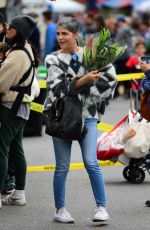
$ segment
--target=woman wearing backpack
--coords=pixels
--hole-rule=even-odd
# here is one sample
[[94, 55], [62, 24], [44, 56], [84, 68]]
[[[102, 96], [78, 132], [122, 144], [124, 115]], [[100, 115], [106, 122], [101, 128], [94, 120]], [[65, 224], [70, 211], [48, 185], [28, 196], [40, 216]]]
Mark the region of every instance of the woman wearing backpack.
[[[24, 15], [22, 16], [18, 16], [12, 19], [12, 20], [6, 31], [6, 37], [7, 41], [11, 48], [9, 53], [7, 57], [3, 63], [0, 70], [0, 93], [2, 93], [2, 99], [0, 111], [0, 120], [1, 124], [0, 131], [0, 167], [1, 171], [0, 176], [0, 208], [2, 207], [2, 203], [6, 205], [17, 205], [21, 206], [26, 204], [25, 194], [26, 164], [22, 143], [23, 133], [24, 127], [29, 117], [30, 111], [30, 107], [29, 103], [21, 103], [25, 93], [30, 94], [32, 82], [33, 82], [34, 70], [38, 65], [37, 57], [27, 40], [38, 23], [30, 16]], [[1, 201], [1, 194], [8, 167], [8, 160], [9, 154], [13, 159], [15, 169], [16, 187], [14, 193], [9, 197]]]

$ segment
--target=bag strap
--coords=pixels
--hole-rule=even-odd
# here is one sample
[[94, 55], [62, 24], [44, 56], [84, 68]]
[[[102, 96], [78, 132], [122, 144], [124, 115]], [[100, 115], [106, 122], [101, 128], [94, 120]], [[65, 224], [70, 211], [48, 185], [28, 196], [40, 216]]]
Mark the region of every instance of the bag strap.
[[123, 119], [119, 121], [109, 133], [111, 133], [124, 123], [128, 118], [128, 115], [126, 115]]
[[[16, 86], [14, 86], [10, 87], [10, 90], [18, 92], [18, 94], [12, 107], [10, 111], [12, 113], [10, 114], [16, 115], [18, 111], [24, 97], [24, 95], [25, 93], [30, 94], [31, 92], [31, 87], [34, 79], [35, 69], [35, 64], [34, 60], [32, 60], [31, 54], [29, 52], [26, 48], [21, 49], [26, 53], [30, 60], [31, 64], [28, 70], [27, 71], [22, 77]], [[21, 86], [21, 84], [25, 82], [28, 78], [32, 70], [33, 68], [33, 74], [31, 79], [31, 83], [30, 81], [29, 85], [25, 86]]]
[[62, 61], [59, 59], [57, 54], [59, 53], [57, 52], [53, 55], [57, 56], [57, 58], [59, 62], [59, 66], [57, 67], [62, 67], [60, 68], [64, 71], [65, 79], [66, 92], [68, 92], [68, 88], [67, 79], [67, 74], [68, 76], [67, 72], [68, 66], [67, 65], [63, 65]]
[[33, 61], [31, 56], [29, 52], [26, 48], [21, 49], [27, 54], [29, 58], [31, 63], [29, 69], [27, 71], [22, 77], [19, 81], [17, 85], [15, 86], [10, 87], [10, 90], [14, 91], [18, 91], [18, 93], [20, 89], [20, 85], [24, 82], [26, 81], [29, 76], [32, 69], [32, 67], [34, 71], [35, 69], [35, 62]]

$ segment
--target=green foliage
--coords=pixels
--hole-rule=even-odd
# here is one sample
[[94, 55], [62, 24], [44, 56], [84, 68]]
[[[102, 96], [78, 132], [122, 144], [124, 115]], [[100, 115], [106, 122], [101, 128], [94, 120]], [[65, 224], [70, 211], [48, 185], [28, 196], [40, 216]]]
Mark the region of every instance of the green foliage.
[[94, 70], [100, 70], [109, 64], [113, 62], [121, 55], [122, 55], [125, 50], [127, 46], [125, 45], [120, 45], [119, 42], [115, 41], [112, 41], [111, 37], [110, 39], [110, 31], [107, 29], [103, 28], [99, 33], [99, 34], [89, 38], [86, 42], [84, 48], [84, 57], [85, 67], [87, 72]]

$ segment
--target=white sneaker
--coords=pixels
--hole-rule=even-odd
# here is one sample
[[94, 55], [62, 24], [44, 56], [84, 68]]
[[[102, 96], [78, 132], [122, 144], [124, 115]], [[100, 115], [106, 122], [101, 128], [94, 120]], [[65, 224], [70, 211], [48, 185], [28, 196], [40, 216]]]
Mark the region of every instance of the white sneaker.
[[25, 196], [20, 197], [16, 198], [18, 197], [13, 197], [11, 194], [10, 196], [6, 196], [8, 197], [2, 199], [2, 204], [5, 205], [11, 205], [22, 206], [26, 205], [26, 203]]
[[74, 223], [74, 218], [72, 218], [70, 213], [65, 209], [67, 208], [62, 208], [58, 210], [58, 213], [55, 213], [54, 217], [54, 221], [60, 222], [63, 223]]
[[100, 206], [96, 209], [96, 213], [93, 219], [94, 222], [103, 221], [105, 221], [109, 219], [110, 218], [105, 208], [106, 207]]

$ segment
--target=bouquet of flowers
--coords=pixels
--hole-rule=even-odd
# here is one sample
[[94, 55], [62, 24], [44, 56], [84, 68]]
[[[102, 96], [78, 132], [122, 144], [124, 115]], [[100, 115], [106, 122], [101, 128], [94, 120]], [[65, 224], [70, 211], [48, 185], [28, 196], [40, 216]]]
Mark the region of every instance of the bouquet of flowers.
[[107, 29], [103, 28], [99, 33], [100, 34], [94, 34], [96, 35], [90, 37], [85, 43], [84, 48], [84, 56], [85, 68], [87, 72], [89, 72], [95, 70], [101, 71], [103, 69], [109, 64], [113, 62], [121, 55], [122, 55], [127, 47], [127, 45], [125, 44], [121, 45], [120, 43], [116, 41], [111, 39], [110, 35], [110, 31]]

